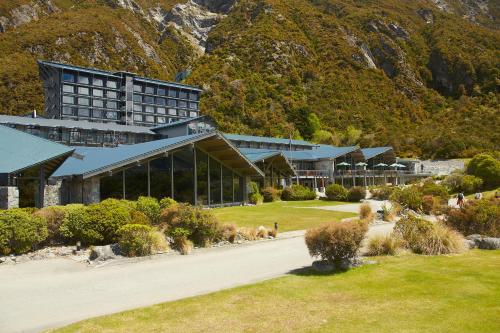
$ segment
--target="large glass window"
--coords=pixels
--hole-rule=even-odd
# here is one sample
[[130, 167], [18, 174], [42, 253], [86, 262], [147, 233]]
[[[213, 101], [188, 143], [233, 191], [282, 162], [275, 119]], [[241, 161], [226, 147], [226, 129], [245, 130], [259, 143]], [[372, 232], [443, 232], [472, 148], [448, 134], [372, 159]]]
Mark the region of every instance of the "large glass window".
[[102, 97], [103, 95], [103, 90], [101, 89], [93, 89], [92, 91], [92, 95], [95, 96]]
[[138, 114], [136, 114], [133, 116], [133, 120], [136, 121], [142, 122], [143, 120], [143, 116]]
[[142, 105], [138, 104], [134, 104], [133, 106], [133, 110], [137, 112], [142, 112], [142, 110], [143, 112]]
[[172, 115], [176, 116], [177, 114], [177, 110], [175, 109], [169, 108], [168, 110], [168, 114], [171, 115]]
[[109, 198], [123, 199], [123, 172], [118, 172], [112, 174], [112, 175], [100, 178], [100, 199], [103, 200]]
[[196, 152], [197, 174], [197, 204], [202, 205], [208, 205], [208, 155], [205, 153], [197, 149]]
[[150, 113], [154, 113], [154, 107], [152, 106], [146, 106], [145, 108], [145, 112]]
[[166, 118], [164, 117], [157, 117], [157, 123], [162, 124], [166, 123]]
[[189, 104], [189, 108], [193, 109], [197, 109], [198, 107], [198, 103], [196, 103], [190, 102]]
[[155, 121], [155, 117], [153, 116], [147, 115], [146, 118], [146, 122], [154, 123]]
[[209, 163], [210, 163], [209, 167], [210, 173], [210, 204], [212, 205], [221, 204], [221, 172], [220, 167], [221, 167], [220, 163], [210, 157]]
[[64, 115], [73, 115], [73, 108], [66, 106], [64, 106], [62, 110]]
[[74, 93], [74, 86], [70, 85], [65, 85], [67, 84], [63, 85], [63, 91], [69, 93]]
[[154, 104], [154, 97], [150, 96], [144, 96], [144, 103]]
[[192, 118], [197, 117], [198, 114], [195, 112], [190, 112], [190, 117]]
[[166, 89], [164, 88], [159, 87], [157, 90], [157, 94], [160, 95], [166, 95]]
[[94, 109], [93, 111], [92, 109], [92, 117], [97, 118], [101, 118], [102, 116], [102, 112], [103, 111]]
[[115, 91], [109, 91], [109, 89], [106, 93], [106, 95], [108, 98], [112, 98], [116, 99], [117, 97], [117, 92]]
[[187, 106], [187, 102], [185, 101], [179, 101], [178, 104], [178, 106], [182, 108], [186, 108]]
[[142, 102], [142, 96], [140, 95], [134, 94], [133, 97], [133, 101], [136, 102]]
[[223, 166], [222, 168], [223, 176], [223, 202], [225, 203], [229, 203], [233, 202], [233, 175], [231, 170]]
[[68, 104], [74, 104], [75, 99], [73, 98], [75, 97], [69, 96], [63, 96], [63, 103]]
[[75, 82], [75, 75], [71, 73], [63, 73], [63, 81], [68, 82]]
[[137, 200], [139, 196], [147, 196], [148, 194], [147, 164], [145, 163], [125, 170], [125, 194], [127, 200]]
[[150, 170], [151, 196], [160, 199], [166, 197], [171, 197], [171, 156], [167, 157], [164, 157], [150, 161]]
[[134, 92], [142, 92], [142, 86], [137, 84], [134, 84], [133, 89]]
[[168, 106], [177, 106], [177, 101], [172, 99], [168, 99]]
[[158, 107], [157, 110], [157, 114], [164, 114], [162, 115], [166, 114], [166, 109], [162, 107]]
[[85, 75], [80, 74], [78, 77], [78, 83], [83, 84], [89, 84], [89, 77]]
[[175, 90], [170, 89], [168, 92], [168, 96], [171, 97], [175, 97], [173, 98], [177, 97], [177, 91]]
[[243, 181], [242, 177], [238, 176], [239, 175], [234, 174], [233, 179], [234, 199], [235, 202], [243, 202], [243, 194], [242, 190], [241, 185], [243, 182]]
[[95, 99], [92, 101], [92, 105], [96, 107], [103, 107], [103, 101], [101, 100]]
[[188, 93], [185, 91], [180, 91], [179, 94], [179, 98], [183, 99], [187, 99], [188, 97]]
[[78, 105], [80, 105], [89, 106], [90, 104], [90, 100], [87, 98], [80, 98], [82, 97], [78, 98]]
[[182, 117], [186, 117], [187, 115], [187, 111], [185, 110], [178, 110], [178, 115]]
[[106, 118], [109, 119], [117, 119], [118, 117], [118, 113], [113, 111], [110, 111], [106, 112]]
[[84, 95], [89, 95], [89, 88], [85, 87], [78, 87], [78, 93]]
[[87, 108], [78, 108], [78, 116], [83, 117], [89, 117], [90, 113], [89, 114], [89, 109]]
[[196, 92], [191, 92], [189, 95], [189, 99], [192, 100], [197, 101], [199, 98], [199, 94]]
[[156, 104], [161, 105], [166, 105], [166, 99], [164, 98], [156, 98]]
[[107, 101], [106, 105], [108, 109], [109, 108], [112, 109], [116, 109], [117, 107], [117, 102], [113, 101]]
[[107, 82], [107, 87], [112, 88], [117, 88], [117, 81], [113, 80], [109, 80], [109, 78]]
[[174, 175], [173, 179], [174, 183], [174, 199], [181, 202], [186, 202], [193, 203], [194, 195], [193, 191], [194, 187], [194, 182], [193, 151], [191, 147], [187, 147], [174, 153], [173, 154], [173, 163], [174, 167], [173, 171]]
[[94, 77], [92, 83], [93, 81], [93, 85], [98, 86], [103, 86], [104, 82], [102, 78], [98, 77]]
[[154, 94], [154, 89], [155, 91], [154, 87], [150, 86], [146, 86], [145, 91], [145, 93], [150, 94]]

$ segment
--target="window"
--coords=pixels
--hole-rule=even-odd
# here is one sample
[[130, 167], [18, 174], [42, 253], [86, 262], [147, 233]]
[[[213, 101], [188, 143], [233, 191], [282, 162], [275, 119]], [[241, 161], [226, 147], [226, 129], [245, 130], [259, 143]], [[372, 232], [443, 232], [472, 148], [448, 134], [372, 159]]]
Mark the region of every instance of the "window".
[[177, 91], [175, 90], [170, 89], [168, 93], [168, 96], [171, 97], [177, 97]]
[[190, 112], [190, 116], [191, 118], [196, 117], [197, 117], [197, 113], [195, 112]]
[[68, 82], [75, 82], [75, 75], [70, 73], [63, 73], [63, 81]]
[[104, 82], [104, 80], [103, 79], [98, 77], [94, 77], [92, 83], [93, 81], [93, 85], [98, 86], [103, 86]]
[[109, 108], [112, 109], [116, 109], [117, 107], [117, 102], [111, 101], [107, 101], [106, 105], [108, 109]]
[[166, 109], [162, 107], [158, 107], [157, 110], [157, 114], [166, 114]]
[[142, 92], [142, 86], [137, 84], [134, 84], [133, 89], [134, 92]]
[[78, 116], [83, 117], [89, 117], [89, 109], [85, 108], [78, 108]]
[[183, 101], [179, 101], [178, 104], [179, 107], [186, 108], [187, 106], [187, 102]]
[[182, 117], [186, 117], [187, 116], [187, 112], [184, 110], [178, 110], [178, 115]]
[[188, 93], [185, 91], [180, 91], [179, 94], [179, 98], [183, 99], [187, 99], [188, 97]]
[[168, 106], [175, 106], [173, 107], [177, 106], [177, 101], [172, 99], [168, 99]]
[[146, 115], [146, 122], [154, 123], [155, 121], [155, 117], [153, 116], [148, 115], [147, 117]]
[[92, 105], [95, 107], [103, 107], [104, 105], [103, 106], [103, 101], [101, 100], [95, 99], [92, 101]]
[[159, 87], [157, 90], [157, 95], [162, 95], [162, 96], [166, 95], [166, 89], [164, 88]]
[[172, 108], [168, 109], [168, 113], [169, 115], [173, 115], [176, 116], [177, 114], [177, 110], [175, 109], [170, 109]]
[[143, 120], [143, 116], [141, 115], [136, 114], [133, 116], [133, 120], [136, 121], [142, 122]]
[[89, 95], [89, 88], [85, 87], [78, 87], [78, 93], [84, 95]]
[[108, 111], [106, 114], [106, 118], [109, 119], [115, 119], [119, 118], [117, 116], [117, 112], [112, 111]]
[[96, 109], [92, 110], [92, 117], [97, 118], [101, 118], [102, 116], [102, 111], [100, 110], [94, 110]]
[[142, 97], [143, 96], [139, 95], [134, 94], [133, 99], [134, 102], [142, 102]]
[[166, 105], [166, 101], [165, 98], [156, 98], [156, 104], [161, 105]]
[[199, 94], [196, 92], [191, 92], [189, 95], [189, 99], [194, 101], [198, 101], [199, 98]]
[[73, 115], [73, 108], [66, 106], [64, 106], [62, 110], [62, 113], [65, 115]]
[[74, 99], [75, 101], [74, 97], [70, 96], [65, 96], [67, 95], [63, 96], [63, 103], [70, 104], [74, 104]]
[[78, 83], [83, 84], [89, 84], [89, 77], [85, 75], [79, 75], [78, 78]]
[[134, 104], [133, 106], [133, 110], [137, 112], [142, 112], [142, 110], [143, 112], [142, 105], [138, 104]]
[[90, 100], [87, 98], [80, 98], [82, 97], [78, 98], [78, 105], [80, 105], [89, 106], [90, 104]]
[[103, 95], [103, 90], [99, 89], [93, 89], [92, 91], [92, 95], [95, 96], [102, 97]]
[[161, 124], [166, 123], [166, 118], [164, 117], [157, 117], [157, 122]]
[[74, 86], [70, 85], [65, 85], [67, 84], [63, 85], [63, 91], [66, 92], [70, 93], [74, 93]]
[[146, 103], [153, 104], [154, 102], [154, 97], [150, 96], [144, 96], [144, 103]]
[[106, 93], [106, 95], [108, 98], [112, 98], [116, 99], [117, 97], [117, 92], [113, 91], [109, 91], [109, 89]]
[[196, 109], [194, 110], [198, 109], [198, 103], [195, 103], [191, 102], [190, 101], [189, 106], [191, 109]]
[[154, 107], [152, 106], [146, 106], [145, 108], [145, 112], [152, 113], [154, 113]]
[[154, 94], [154, 87], [150, 86], [146, 86], [145, 91], [145, 93], [150, 94]]
[[113, 80], [109, 80], [109, 78], [107, 82], [107, 87], [112, 88], [117, 88], [117, 81]]

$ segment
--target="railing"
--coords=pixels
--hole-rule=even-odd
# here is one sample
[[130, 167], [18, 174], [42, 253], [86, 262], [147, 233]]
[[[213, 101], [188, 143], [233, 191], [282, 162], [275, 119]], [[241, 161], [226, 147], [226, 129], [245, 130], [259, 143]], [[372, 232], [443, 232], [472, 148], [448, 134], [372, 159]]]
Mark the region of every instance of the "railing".
[[408, 170], [337, 170], [333, 171], [329, 170], [296, 170], [297, 175], [300, 177], [312, 177], [322, 178], [345, 177], [353, 177], [351, 176], [362, 177], [366, 176], [368, 177], [377, 176], [381, 177], [382, 176], [393, 177], [401, 175], [410, 175], [427, 176], [431, 176], [431, 173], [425, 172], [419, 172]]

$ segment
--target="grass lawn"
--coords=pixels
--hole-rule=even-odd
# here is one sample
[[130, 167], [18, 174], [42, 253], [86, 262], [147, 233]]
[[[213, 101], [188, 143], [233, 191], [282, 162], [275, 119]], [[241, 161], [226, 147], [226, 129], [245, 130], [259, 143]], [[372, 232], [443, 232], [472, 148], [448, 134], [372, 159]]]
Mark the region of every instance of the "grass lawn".
[[[500, 191], [500, 188], [498, 188], [494, 190], [486, 191], [482, 192], [483, 196], [483, 198], [488, 199], [493, 198], [495, 194], [495, 192]], [[474, 199], [475, 194], [471, 194], [466, 196], [467, 199]]]
[[166, 303], [84, 321], [61, 329], [55, 332], [259, 332], [338, 332], [347, 333], [412, 332], [455, 333], [465, 332], [478, 333], [500, 332], [500, 251], [489, 251], [473, 250], [461, 255], [451, 256], [423, 256], [409, 255], [398, 257], [375, 258], [379, 263], [332, 275], [317, 275], [305, 273], [287, 276], [260, 283], [173, 302]]
[[317, 200], [309, 201], [283, 201], [270, 203], [254, 206], [242, 206], [219, 208], [213, 210], [216, 217], [224, 224], [234, 224], [240, 227], [254, 227], [265, 226], [270, 228], [273, 227], [275, 222], [278, 222], [280, 232], [306, 229], [320, 224], [326, 222], [338, 221], [343, 218], [356, 216], [356, 214], [350, 213], [329, 211], [303, 207], [326, 206], [331, 206], [345, 203]]

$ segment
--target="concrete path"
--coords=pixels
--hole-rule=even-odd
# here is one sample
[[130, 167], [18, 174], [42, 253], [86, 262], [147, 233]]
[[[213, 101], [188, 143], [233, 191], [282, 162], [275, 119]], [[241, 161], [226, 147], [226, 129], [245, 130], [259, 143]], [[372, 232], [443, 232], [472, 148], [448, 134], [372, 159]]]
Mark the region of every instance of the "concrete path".
[[[271, 241], [256, 242], [234, 247], [217, 248], [201, 250], [190, 256], [170, 255], [160, 256], [134, 262], [129, 261], [93, 268], [65, 259], [55, 259], [29, 262], [18, 265], [0, 266], [0, 332], [35, 332], [45, 329], [60, 326], [83, 319], [202, 294], [281, 276], [294, 269], [309, 266], [312, 262], [304, 242], [303, 231], [288, 233], [288, 237]], [[369, 234], [391, 233], [392, 224], [371, 226]]]

